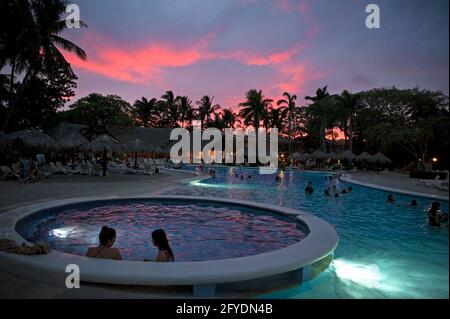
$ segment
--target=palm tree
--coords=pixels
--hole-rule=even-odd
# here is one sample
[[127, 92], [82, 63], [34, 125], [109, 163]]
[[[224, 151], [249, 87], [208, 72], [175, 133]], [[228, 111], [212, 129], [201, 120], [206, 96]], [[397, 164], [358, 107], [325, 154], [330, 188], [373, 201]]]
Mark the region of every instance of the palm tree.
[[[86, 54], [82, 49], [72, 42], [60, 36], [67, 28], [65, 20], [61, 18], [65, 15], [66, 3], [61, 0], [18, 0], [13, 2], [6, 8], [8, 13], [16, 13], [19, 15], [14, 24], [2, 31], [0, 35], [2, 44], [6, 43], [0, 47], [0, 68], [7, 63], [11, 66], [10, 89], [10, 96], [7, 113], [3, 123], [3, 130], [6, 130], [10, 118], [15, 109], [21, 93], [29, 80], [33, 80], [40, 71], [58, 68], [62, 68], [70, 74], [74, 74], [69, 64], [66, 60], [58, 47], [60, 47], [66, 51], [73, 52], [81, 59], [86, 60]], [[13, 94], [13, 85], [15, 75], [25, 72], [22, 81], [17, 88], [15, 94]], [[86, 23], [80, 22], [80, 26], [86, 27]], [[2, 2], [1, 9], [3, 9], [5, 2]]]
[[346, 148], [353, 152], [353, 132], [354, 118], [357, 113], [359, 109], [359, 104], [360, 96], [357, 94], [352, 94], [348, 91], [344, 90], [339, 97], [337, 95], [337, 106], [339, 109], [341, 121], [341, 128], [344, 132]]
[[179, 102], [178, 104], [179, 96], [175, 97], [174, 93], [170, 90], [171, 91], [166, 91], [166, 93], [161, 96], [162, 102], [161, 106], [164, 107], [163, 113], [165, 117], [164, 122], [167, 122], [169, 127], [177, 127], [178, 125], [178, 121], [180, 121], [180, 115]]
[[280, 99], [277, 103], [277, 105], [282, 107], [284, 111], [283, 116], [287, 116], [288, 120], [288, 124], [289, 146], [289, 154], [293, 153], [292, 152], [292, 129], [293, 131], [292, 125], [294, 118], [295, 114], [298, 110], [298, 106], [297, 108], [295, 102], [297, 98], [296, 94], [291, 96], [288, 92], [286, 92], [282, 95], [286, 98], [284, 99]]
[[269, 107], [273, 101], [272, 99], [268, 99], [262, 94], [262, 90], [258, 91], [254, 89], [246, 92], [246, 100], [238, 105], [243, 108], [239, 111], [239, 116], [244, 119], [244, 125], [252, 125], [257, 131], [260, 126], [260, 121], [264, 120], [267, 115]]
[[274, 108], [270, 108], [268, 114], [268, 115], [264, 121], [266, 129], [268, 130], [271, 128], [277, 128], [279, 132], [281, 132], [283, 128], [283, 109], [281, 108], [276, 109]]
[[261, 90], [251, 89], [246, 94], [246, 100], [238, 105], [242, 107], [239, 113], [239, 116], [244, 119], [244, 123], [246, 126], [251, 125], [255, 128], [256, 138], [256, 154], [258, 154], [258, 132], [260, 125], [260, 121], [264, 120], [267, 116], [269, 107], [270, 107], [273, 100], [267, 98], [263, 95]]
[[320, 145], [320, 149], [325, 152], [326, 150], [326, 135], [325, 137], [326, 131], [327, 123], [329, 115], [329, 107], [330, 105], [327, 100], [330, 95], [327, 91], [327, 86], [322, 88], [318, 88], [316, 92], [316, 96], [312, 97], [310, 96], [306, 96], [305, 99], [314, 102], [309, 107], [307, 112], [310, 118], [311, 119], [319, 123], [319, 131]]
[[132, 107], [134, 108], [133, 112], [137, 120], [138, 124], [142, 126], [147, 128], [154, 127], [157, 123], [157, 99], [155, 98], [148, 100], [144, 97], [142, 97], [141, 100], [137, 100]]
[[219, 109], [220, 109], [220, 105], [217, 104], [213, 105], [213, 101], [214, 97], [211, 97], [207, 95], [205, 95], [198, 101], [196, 103], [198, 107], [197, 112], [198, 119], [200, 120], [201, 126], [201, 130], [205, 129], [204, 128], [204, 124], [209, 122], [211, 119], [211, 114], [212, 114]]
[[222, 130], [226, 127], [223, 117], [219, 112], [214, 112], [214, 119], [210, 120], [208, 124], [208, 127], [212, 127]]
[[192, 122], [194, 118], [194, 114], [192, 105], [192, 101], [186, 96], [181, 96], [178, 100], [180, 115], [180, 119], [182, 123], [182, 128], [183, 126], [184, 128], [186, 120], [188, 122], [189, 126], [192, 126]]
[[236, 113], [233, 112], [233, 110], [227, 108], [223, 110], [223, 114], [222, 118], [224, 122], [226, 128], [234, 128], [235, 124], [240, 121], [237, 117]]

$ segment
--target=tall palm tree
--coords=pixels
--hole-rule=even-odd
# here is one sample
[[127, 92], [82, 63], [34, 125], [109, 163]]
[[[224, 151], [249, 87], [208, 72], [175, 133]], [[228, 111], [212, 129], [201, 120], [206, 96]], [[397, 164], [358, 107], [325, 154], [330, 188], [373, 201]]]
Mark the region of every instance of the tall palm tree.
[[174, 95], [173, 91], [169, 90], [171, 91], [166, 91], [166, 93], [161, 96], [162, 101], [162, 105], [165, 109], [163, 111], [164, 116], [166, 116], [165, 122], [167, 122], [169, 127], [177, 127], [180, 120], [180, 115], [179, 102], [178, 104], [179, 97]]
[[346, 148], [353, 152], [353, 132], [354, 118], [358, 111], [360, 106], [359, 105], [360, 96], [357, 94], [351, 94], [349, 91], [345, 90], [341, 94], [341, 95], [336, 97], [337, 101], [337, 106], [339, 110], [340, 114], [341, 124], [341, 128], [344, 132]]
[[223, 108], [223, 115], [222, 117], [226, 128], [234, 128], [235, 124], [241, 121], [237, 118], [237, 114], [235, 113], [234, 113], [232, 109], [225, 108], [224, 110]]
[[133, 106], [133, 112], [137, 120], [138, 124], [142, 126], [147, 128], [154, 127], [157, 123], [158, 112], [157, 111], [157, 99], [155, 98], [148, 100], [144, 97], [140, 98], [142, 99], [136, 101]]
[[186, 126], [185, 125], [185, 122], [188, 122], [189, 126], [192, 126], [192, 122], [194, 118], [194, 114], [192, 105], [192, 101], [190, 100], [188, 96], [180, 96], [178, 100], [180, 115], [180, 119], [182, 123], [182, 127]]
[[[70, 52], [74, 52], [80, 59], [86, 60], [86, 53], [78, 46], [72, 42], [60, 36], [67, 28], [64, 17], [66, 6], [65, 0], [18, 0], [9, 2], [10, 6], [6, 8], [9, 13], [15, 13], [19, 15], [14, 24], [1, 32], [0, 61], [0, 68], [7, 63], [11, 66], [10, 89], [10, 96], [7, 113], [3, 123], [3, 131], [7, 128], [9, 120], [23, 90], [28, 81], [34, 79], [40, 71], [58, 68], [63, 68], [67, 73], [74, 74], [69, 64], [66, 60], [58, 47]], [[15, 75], [25, 72], [21, 82], [18, 86], [15, 93], [12, 92]], [[86, 27], [86, 23], [80, 22], [80, 26]], [[3, 1], [1, 6], [3, 10], [4, 3], [9, 1]]]
[[319, 131], [320, 145], [320, 149], [325, 152], [326, 150], [326, 131], [327, 123], [329, 115], [329, 111], [330, 101], [327, 101], [330, 96], [327, 90], [327, 86], [316, 89], [316, 96], [312, 97], [310, 96], [306, 96], [305, 99], [313, 102], [309, 107], [307, 112], [310, 118], [315, 121], [319, 122]]
[[202, 131], [204, 128], [204, 124], [210, 121], [211, 119], [211, 114], [212, 114], [219, 109], [220, 109], [220, 105], [218, 104], [213, 104], [214, 97], [211, 97], [207, 95], [205, 95], [198, 101], [196, 103], [198, 107], [197, 112], [198, 119], [200, 120]]
[[251, 89], [246, 94], [246, 100], [238, 105], [242, 108], [239, 113], [239, 117], [243, 118], [245, 126], [251, 125], [255, 128], [256, 138], [256, 154], [258, 154], [258, 131], [260, 126], [260, 122], [267, 118], [268, 114], [268, 110], [274, 100], [267, 98], [263, 95], [261, 90]]
[[254, 89], [246, 92], [246, 100], [238, 105], [243, 108], [239, 111], [239, 115], [244, 121], [245, 126], [252, 125], [257, 131], [260, 126], [260, 122], [266, 117], [268, 113], [268, 109], [273, 101], [272, 99], [268, 99], [262, 94], [262, 90], [258, 91]]
[[222, 130], [226, 127], [223, 117], [219, 112], [213, 112], [214, 116], [214, 118], [208, 122], [208, 127], [212, 127]]
[[283, 128], [283, 109], [281, 108], [271, 108], [273, 107], [269, 108], [268, 114], [264, 121], [265, 126], [268, 131], [271, 128], [277, 128], [279, 132], [281, 132]]
[[277, 105], [282, 107], [284, 112], [283, 111], [283, 116], [287, 115], [288, 120], [288, 124], [289, 146], [289, 154], [293, 153], [292, 152], [292, 129], [293, 131], [292, 125], [295, 114], [298, 110], [298, 108], [295, 102], [297, 98], [296, 94], [291, 96], [288, 92], [286, 92], [282, 95], [286, 98], [284, 99], [280, 99], [277, 103]]

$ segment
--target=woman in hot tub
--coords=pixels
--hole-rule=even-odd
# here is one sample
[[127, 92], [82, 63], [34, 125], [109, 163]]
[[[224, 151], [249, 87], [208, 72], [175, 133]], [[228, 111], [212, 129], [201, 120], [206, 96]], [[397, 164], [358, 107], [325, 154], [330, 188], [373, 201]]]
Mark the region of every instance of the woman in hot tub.
[[119, 250], [115, 248], [111, 248], [114, 244], [116, 237], [116, 231], [112, 228], [106, 227], [108, 226], [103, 226], [99, 235], [100, 246], [94, 247], [89, 248], [86, 254], [87, 257], [98, 258], [103, 259], [122, 260], [122, 258]]

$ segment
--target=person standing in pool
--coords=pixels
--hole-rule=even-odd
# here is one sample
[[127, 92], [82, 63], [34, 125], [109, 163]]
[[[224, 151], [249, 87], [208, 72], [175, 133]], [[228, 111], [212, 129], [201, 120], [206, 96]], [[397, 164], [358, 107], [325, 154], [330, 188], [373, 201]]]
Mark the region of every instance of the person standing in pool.
[[305, 193], [308, 194], [312, 194], [314, 191], [312, 184], [311, 180], [310, 182], [309, 180], [307, 187], [305, 189]]
[[122, 260], [122, 258], [119, 250], [115, 248], [111, 248], [114, 244], [116, 237], [116, 231], [112, 228], [106, 227], [108, 226], [103, 226], [99, 235], [100, 246], [94, 247], [89, 248], [86, 254], [87, 257], [105, 259]]
[[387, 203], [391, 204], [395, 203], [395, 200], [393, 195], [391, 194], [389, 194], [387, 199]]
[[156, 262], [173, 262], [174, 260], [174, 255], [168, 241], [165, 231], [161, 229], [156, 229], [152, 234], [152, 241], [154, 246], [158, 248], [159, 251], [156, 260]]

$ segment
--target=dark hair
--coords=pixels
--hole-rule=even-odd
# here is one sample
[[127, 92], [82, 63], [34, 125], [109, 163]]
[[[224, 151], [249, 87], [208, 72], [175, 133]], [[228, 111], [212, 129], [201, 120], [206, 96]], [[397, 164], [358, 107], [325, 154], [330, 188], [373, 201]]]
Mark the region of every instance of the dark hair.
[[389, 194], [387, 200], [390, 201], [394, 201], [394, 196], [391, 194]]
[[437, 212], [438, 208], [440, 207], [440, 203], [435, 201], [434, 202], [433, 201], [429, 210], [432, 212]]
[[116, 236], [116, 231], [112, 228], [106, 227], [108, 226], [103, 226], [99, 235], [99, 240], [101, 245], [105, 245], [108, 241], [114, 239]]
[[337, 198], [340, 196], [338, 195], [340, 194], [336, 193], [333, 195]]
[[174, 256], [172, 250], [169, 245], [167, 237], [165, 231], [162, 229], [158, 229], [152, 232], [152, 238], [153, 240], [157, 245], [160, 251], [167, 251], [174, 261]]
[[417, 202], [414, 198], [411, 202], [412, 207], [413, 206], [417, 206]]

